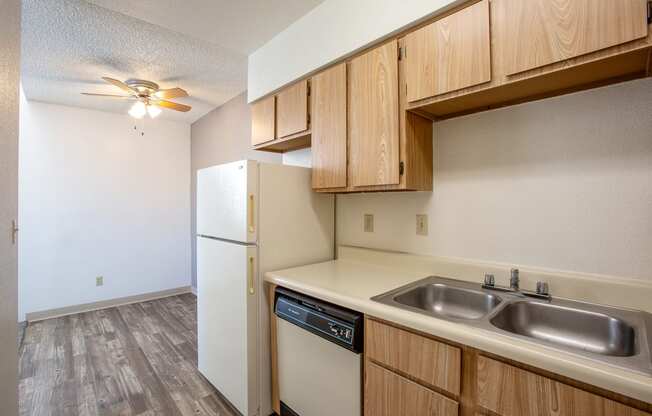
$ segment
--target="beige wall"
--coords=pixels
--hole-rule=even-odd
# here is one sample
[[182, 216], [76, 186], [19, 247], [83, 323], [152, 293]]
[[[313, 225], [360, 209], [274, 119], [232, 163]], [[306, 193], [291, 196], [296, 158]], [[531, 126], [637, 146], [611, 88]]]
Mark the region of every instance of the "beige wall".
[[11, 220], [17, 218], [18, 182], [19, 71], [20, 45], [20, 0], [0, 0], [0, 215], [0, 395], [0, 406], [2, 415], [18, 415], [17, 338], [17, 256], [16, 246], [11, 242]]
[[[435, 191], [431, 193], [356, 194], [338, 197], [337, 243], [425, 254], [483, 260], [652, 280], [652, 78], [575, 94], [477, 114], [437, 123], [435, 127]], [[417, 236], [415, 232], [415, 214], [429, 214], [429, 237]], [[367, 212], [375, 215], [375, 233], [363, 233], [363, 216]]]
[[204, 116], [193, 124], [191, 128], [191, 218], [192, 242], [192, 285], [196, 288], [196, 254], [195, 245], [196, 225], [195, 218], [196, 174], [197, 169], [238, 160], [247, 159], [278, 163], [282, 162], [282, 156], [278, 154], [251, 150], [250, 142], [251, 134], [251, 119], [250, 110], [246, 100], [247, 93], [245, 92]]

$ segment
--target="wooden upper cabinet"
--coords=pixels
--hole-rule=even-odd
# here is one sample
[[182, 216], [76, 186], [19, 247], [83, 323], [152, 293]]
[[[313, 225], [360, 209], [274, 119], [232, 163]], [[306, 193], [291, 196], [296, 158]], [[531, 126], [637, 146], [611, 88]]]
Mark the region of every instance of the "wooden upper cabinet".
[[308, 130], [308, 85], [307, 80], [304, 80], [285, 88], [276, 95], [277, 103], [277, 137], [281, 138], [293, 135]]
[[352, 186], [369, 186], [399, 184], [399, 130], [398, 67], [398, 47], [397, 40], [392, 40], [368, 52], [353, 59], [349, 64], [348, 92], [349, 104], [350, 178]]
[[415, 101], [491, 81], [491, 68], [489, 0], [483, 0], [411, 33], [405, 37], [405, 50], [407, 91], [408, 101]]
[[591, 415], [600, 416], [652, 416], [649, 414], [608, 399], [513, 366], [480, 355], [477, 364], [477, 386], [478, 402], [480, 406], [502, 416], [537, 416], [544, 415], [567, 416]]
[[646, 37], [648, 32], [647, 21], [647, 0], [494, 0], [495, 13], [492, 18], [493, 24], [500, 25], [501, 41], [504, 57], [505, 72], [510, 75], [551, 64], [638, 39]]
[[274, 140], [275, 138], [275, 120], [276, 96], [270, 96], [270, 97], [260, 100], [251, 105], [252, 131], [251, 141], [253, 146]]
[[311, 81], [311, 111], [312, 117], [311, 124], [312, 146], [312, 189], [338, 188], [347, 187], [347, 75], [346, 64], [342, 63], [314, 76]]

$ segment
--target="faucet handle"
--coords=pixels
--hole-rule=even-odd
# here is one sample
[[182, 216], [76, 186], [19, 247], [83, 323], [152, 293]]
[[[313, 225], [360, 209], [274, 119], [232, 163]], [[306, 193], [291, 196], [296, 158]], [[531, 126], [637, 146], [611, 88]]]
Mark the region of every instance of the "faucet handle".
[[510, 272], [510, 288], [516, 291], [520, 290], [519, 289], [519, 269], [515, 268], [512, 268]]
[[539, 281], [537, 281], [536, 286], [536, 293], [540, 295], [549, 295], [549, 287], [547, 282]]
[[494, 275], [489, 273], [485, 273], [484, 278], [484, 285], [487, 286], [494, 286], [495, 284], [495, 279]]

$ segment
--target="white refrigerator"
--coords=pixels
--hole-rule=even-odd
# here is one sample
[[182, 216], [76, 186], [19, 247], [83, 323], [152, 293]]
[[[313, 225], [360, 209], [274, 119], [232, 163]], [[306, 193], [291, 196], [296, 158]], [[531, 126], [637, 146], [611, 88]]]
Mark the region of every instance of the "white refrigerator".
[[263, 275], [267, 271], [330, 260], [334, 255], [334, 199], [332, 195], [318, 194], [312, 190], [310, 169], [245, 160], [197, 170], [197, 276], [198, 366], [201, 373], [245, 416], [255, 415], [264, 416], [271, 414], [271, 389], [269, 327], [269, 299], [263, 283]]

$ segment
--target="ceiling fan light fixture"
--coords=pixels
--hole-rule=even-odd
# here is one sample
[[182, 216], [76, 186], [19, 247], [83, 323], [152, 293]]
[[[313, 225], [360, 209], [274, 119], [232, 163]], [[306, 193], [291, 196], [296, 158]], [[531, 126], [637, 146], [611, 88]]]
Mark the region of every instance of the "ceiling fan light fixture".
[[191, 106], [170, 101], [169, 99], [185, 97], [189, 96], [187, 91], [181, 88], [177, 87], [165, 89], [160, 89], [158, 84], [150, 81], [139, 79], [130, 79], [124, 82], [119, 80], [107, 77], [102, 77], [104, 81], [118, 88], [129, 95], [121, 95], [89, 93], [82, 92], [83, 95], [92, 96], [99, 96], [122, 99], [137, 100], [128, 112], [130, 116], [137, 119], [141, 119], [149, 114], [150, 118], [157, 118], [161, 113], [163, 108], [181, 112], [187, 112], [191, 110]]
[[155, 118], [159, 116], [160, 115], [162, 111], [158, 106], [153, 105], [149, 104], [151, 105], [147, 105], [147, 112], [151, 118]]
[[147, 112], [147, 109], [145, 103], [139, 101], [135, 103], [134, 104], [129, 111], [129, 115], [137, 119], [140, 119], [144, 117]]

